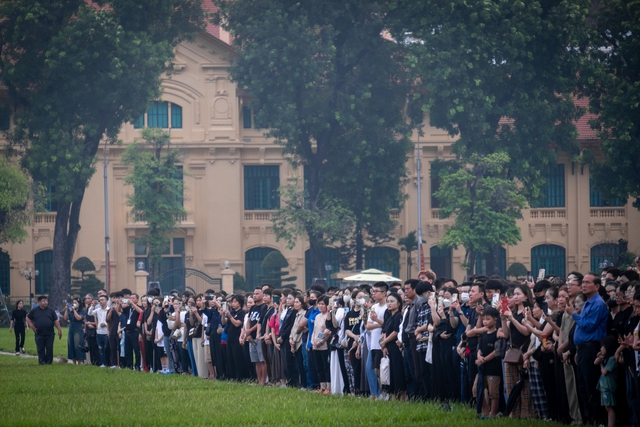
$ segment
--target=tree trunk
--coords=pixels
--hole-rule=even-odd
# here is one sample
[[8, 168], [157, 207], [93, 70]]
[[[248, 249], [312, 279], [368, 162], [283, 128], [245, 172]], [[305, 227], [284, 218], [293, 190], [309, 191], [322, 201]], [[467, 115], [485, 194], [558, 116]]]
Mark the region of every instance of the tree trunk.
[[55, 309], [61, 309], [67, 297], [71, 276], [71, 266], [78, 234], [80, 229], [79, 218], [80, 211], [85, 192], [83, 190], [73, 203], [59, 203], [54, 231], [53, 258], [52, 256], [53, 268], [53, 275], [49, 293], [49, 305]]
[[[79, 221], [80, 212], [88, 182], [91, 177], [84, 179], [73, 175], [68, 178], [77, 184], [79, 189], [72, 202], [58, 202], [58, 208], [54, 230], [52, 266], [53, 275], [49, 293], [49, 306], [55, 309], [61, 309], [67, 298], [71, 277], [71, 267], [78, 235], [81, 228]], [[102, 134], [85, 138], [83, 157], [83, 161], [91, 164], [97, 152]]]
[[310, 253], [310, 257], [312, 265], [312, 269], [313, 275], [312, 279], [317, 278], [326, 279], [326, 274], [325, 261], [321, 236], [319, 237], [309, 233]]
[[355, 235], [355, 269], [360, 270], [364, 269], [364, 240], [362, 234], [362, 229], [357, 225]]
[[473, 250], [467, 249], [465, 256], [465, 261], [468, 267], [467, 268], [467, 277], [471, 277], [475, 274], [476, 254], [477, 253]]
[[498, 275], [500, 274], [499, 265], [499, 252], [500, 246], [493, 246], [490, 250], [486, 255], [486, 272], [487, 276]]

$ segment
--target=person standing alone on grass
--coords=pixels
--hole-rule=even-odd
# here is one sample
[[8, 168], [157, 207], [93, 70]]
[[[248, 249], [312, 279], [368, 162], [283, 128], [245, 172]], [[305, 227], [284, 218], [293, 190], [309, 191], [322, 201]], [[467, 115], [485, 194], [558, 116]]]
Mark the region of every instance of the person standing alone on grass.
[[26, 328], [26, 318], [27, 314], [23, 307], [25, 306], [22, 300], [19, 300], [16, 304], [16, 308], [12, 313], [10, 326], [9, 333], [13, 330], [15, 333], [16, 344], [15, 347], [16, 356], [20, 354], [20, 352], [25, 353], [24, 345]]
[[59, 340], [62, 338], [62, 332], [58, 318], [54, 310], [48, 306], [48, 297], [42, 295], [38, 297], [38, 306], [32, 309], [27, 316], [27, 323], [30, 329], [34, 330], [39, 364], [41, 365], [48, 364], [52, 364], [53, 359], [54, 333], [53, 327], [57, 327]]

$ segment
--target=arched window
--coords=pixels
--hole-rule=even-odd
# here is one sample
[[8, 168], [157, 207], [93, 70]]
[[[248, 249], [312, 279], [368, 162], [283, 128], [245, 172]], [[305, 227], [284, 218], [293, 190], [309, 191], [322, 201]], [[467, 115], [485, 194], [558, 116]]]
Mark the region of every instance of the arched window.
[[8, 253], [0, 249], [0, 288], [3, 295], [10, 295], [10, 257]]
[[245, 252], [245, 282], [252, 287], [254, 287], [262, 285], [259, 276], [269, 272], [262, 268], [262, 263], [264, 259], [270, 252], [275, 251], [275, 249], [266, 247], [264, 248], [257, 248], [251, 249]]
[[47, 250], [39, 252], [35, 256], [35, 270], [39, 270], [39, 274], [35, 278], [35, 294], [48, 294], [53, 279], [52, 258], [53, 253], [52, 250]]
[[566, 259], [565, 250], [563, 247], [556, 245], [540, 245], [531, 249], [531, 272], [534, 277], [536, 277], [540, 269], [545, 269], [545, 275], [552, 275], [562, 277], [566, 277]]
[[[340, 286], [340, 279], [331, 279], [331, 274], [339, 272], [340, 266], [340, 253], [338, 248], [323, 248], [325, 262], [327, 286]], [[305, 282], [307, 289], [312, 285], [312, 281], [315, 275], [314, 274], [311, 258], [311, 252], [309, 248], [305, 253]]]
[[392, 276], [399, 277], [399, 264], [400, 255], [397, 249], [386, 247], [375, 247], [371, 248], [367, 248], [365, 254], [365, 265], [366, 269], [373, 268], [386, 272], [390, 272]]
[[154, 101], [148, 109], [146, 113], [140, 116], [134, 123], [134, 128], [142, 128], [146, 126], [150, 128], [160, 128], [167, 129], [169, 128], [178, 129], [182, 128], [182, 107], [176, 104], [164, 101]]
[[430, 247], [430, 266], [431, 270], [433, 270], [437, 277], [452, 278], [452, 258], [451, 249], [441, 249], [437, 246]]
[[619, 244], [605, 243], [593, 246], [590, 251], [590, 264], [592, 272], [600, 272], [603, 268], [612, 266], [616, 264], [619, 256]]
[[[487, 273], [487, 254], [482, 253], [478, 253], [476, 257], [476, 268], [475, 270], [476, 274], [490, 275], [494, 274], [493, 272]], [[501, 277], [506, 278], [506, 249], [500, 246], [498, 256], [498, 273]]]

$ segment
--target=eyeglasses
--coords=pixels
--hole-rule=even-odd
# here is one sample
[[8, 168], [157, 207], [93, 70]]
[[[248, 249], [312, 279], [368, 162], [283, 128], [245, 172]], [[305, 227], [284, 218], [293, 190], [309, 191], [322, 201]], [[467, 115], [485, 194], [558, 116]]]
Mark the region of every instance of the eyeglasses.
[[383, 291], [375, 290], [376, 289], [370, 291], [371, 294], [382, 292]]

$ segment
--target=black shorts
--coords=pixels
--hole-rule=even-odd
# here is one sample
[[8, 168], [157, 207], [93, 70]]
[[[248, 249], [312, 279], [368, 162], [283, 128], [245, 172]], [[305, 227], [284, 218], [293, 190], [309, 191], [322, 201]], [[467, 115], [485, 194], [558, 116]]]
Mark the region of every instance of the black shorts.
[[382, 350], [376, 349], [372, 350], [371, 349], [371, 354], [372, 368], [375, 369], [379, 369], [383, 355]]

